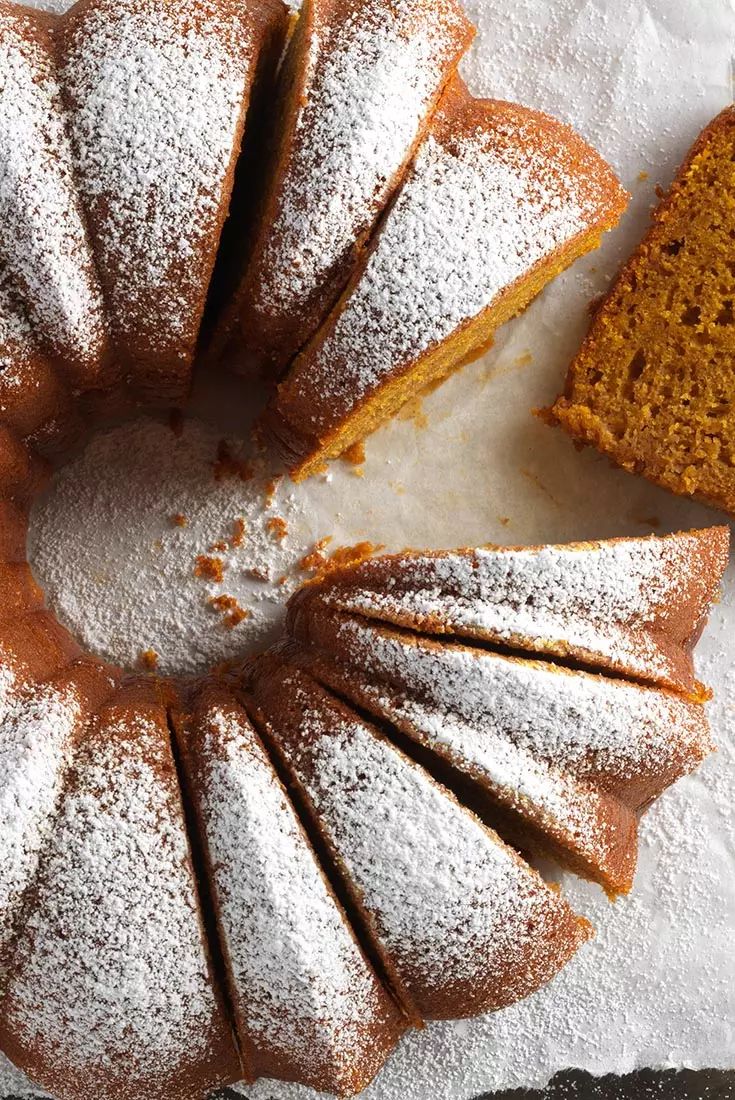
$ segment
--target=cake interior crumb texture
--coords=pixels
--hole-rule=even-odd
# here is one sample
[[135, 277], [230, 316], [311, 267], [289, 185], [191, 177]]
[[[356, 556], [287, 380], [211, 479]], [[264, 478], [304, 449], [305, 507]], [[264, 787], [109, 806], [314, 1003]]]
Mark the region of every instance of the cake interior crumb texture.
[[621, 466], [680, 494], [692, 495], [735, 514], [735, 413], [732, 402], [735, 371], [735, 108], [729, 106], [703, 131], [681, 169], [669, 193], [655, 212], [651, 229], [622, 272], [595, 317], [585, 343], [569, 371], [564, 395], [550, 413], [576, 440], [596, 447]]

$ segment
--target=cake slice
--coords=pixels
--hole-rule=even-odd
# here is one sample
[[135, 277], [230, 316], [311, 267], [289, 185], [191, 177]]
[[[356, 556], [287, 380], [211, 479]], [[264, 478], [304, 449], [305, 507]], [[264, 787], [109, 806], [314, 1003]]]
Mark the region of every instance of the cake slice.
[[15, 1064], [60, 1100], [97, 1096], [118, 1100], [137, 1098], [193, 1100], [239, 1077], [239, 1063], [212, 975], [202, 931], [197, 894], [164, 709], [150, 683], [129, 683], [115, 695], [88, 727], [74, 758], [54, 827], [40, 860], [40, 871], [24, 911], [23, 934], [16, 943], [0, 1013], [0, 1046]]
[[249, 266], [224, 329], [236, 328], [247, 359], [276, 378], [314, 332], [343, 289], [380, 212], [399, 183], [443, 90], [474, 33], [457, 0], [305, 0], [280, 74], [276, 146]]
[[0, 672], [0, 833], [2, 839], [2, 856], [0, 860], [0, 994], [4, 986], [12, 939], [17, 930], [23, 898], [34, 882], [42, 849], [52, 832], [65, 777], [74, 749], [87, 720], [112, 692], [115, 681], [110, 668], [90, 658], [80, 658], [43, 682], [31, 685], [16, 682], [5, 666]]
[[302, 659], [312, 673], [333, 690], [395, 727], [448, 764], [458, 780], [467, 779], [482, 808], [502, 823], [502, 833], [520, 847], [554, 859], [575, 872], [601, 884], [611, 896], [627, 893], [632, 886], [637, 854], [637, 815], [673, 782], [696, 767], [713, 747], [703, 706], [670, 692], [535, 661], [433, 640], [317, 607], [302, 614], [295, 626], [296, 637], [308, 648]]
[[141, 397], [160, 403], [173, 402], [185, 396], [218, 242], [227, 211], [253, 81], [275, 63], [285, 30], [285, 7], [277, 0], [81, 0], [61, 18], [59, 34], [61, 76], [81, 198], [87, 214], [118, 353]]
[[51, 16], [2, 0], [0, 7], [0, 70], [4, 74], [0, 89], [0, 162], [3, 168], [0, 189], [0, 268], [20, 295], [39, 344], [53, 358], [74, 385], [81, 388], [101, 387], [111, 374], [103, 302], [72, 169], [72, 153], [65, 126], [52, 37], [54, 24]]
[[296, 615], [301, 601], [317, 601], [327, 607], [431, 634], [476, 640], [569, 661], [687, 692], [698, 692], [691, 654], [716, 595], [728, 560], [729, 531], [723, 526], [666, 535], [529, 547], [490, 546], [444, 551], [413, 551], [381, 556], [332, 571], [291, 600], [292, 615]]
[[627, 199], [609, 167], [572, 129], [529, 109], [505, 103], [473, 99], [457, 79], [449, 89], [395, 201], [337, 305], [289, 371], [273, 399], [265, 425], [296, 481], [310, 475], [377, 427], [412, 396], [488, 347], [496, 327], [520, 311], [548, 280], [598, 243], [602, 232], [616, 224]]
[[247, 1074], [297, 1082], [317, 1090], [344, 1096], [363, 1090], [383, 1063], [406, 1026], [398, 1009], [377, 979], [319, 865], [296, 814], [244, 709], [226, 688], [210, 682], [198, 690], [188, 711], [175, 719], [190, 797], [198, 818], [228, 974], [240, 1047]]
[[624, 469], [639, 474], [676, 493], [697, 498], [735, 514], [735, 416], [731, 407], [735, 378], [735, 265], [733, 261], [735, 210], [730, 199], [735, 183], [735, 108], [730, 106], [705, 128], [685, 160], [669, 192], [654, 213], [650, 229], [595, 312], [588, 335], [568, 371], [564, 393], [545, 416], [562, 426], [577, 443], [592, 445]]
[[502, 1008], [530, 994], [553, 977], [590, 933], [587, 923], [573, 914], [567, 903], [491, 831], [377, 730], [316, 683], [306, 672], [272, 653], [257, 660], [248, 677], [256, 715], [269, 742], [281, 760], [350, 895], [366, 933], [376, 946], [395, 990], [410, 1013], [425, 1019], [463, 1017]]

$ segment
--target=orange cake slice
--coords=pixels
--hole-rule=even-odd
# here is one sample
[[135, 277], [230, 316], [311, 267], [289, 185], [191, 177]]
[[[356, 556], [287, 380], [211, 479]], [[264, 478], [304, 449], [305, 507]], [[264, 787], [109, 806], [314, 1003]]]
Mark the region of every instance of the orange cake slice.
[[446, 95], [396, 199], [337, 305], [279, 386], [266, 419], [267, 428], [295, 479], [305, 478], [368, 434], [409, 398], [488, 346], [495, 328], [520, 311], [545, 283], [580, 255], [597, 245], [602, 232], [616, 223], [627, 199], [607, 164], [568, 127], [532, 110], [505, 103], [472, 99], [458, 80]]
[[[52, 17], [3, 0], [0, 4], [0, 143], [0, 265], [3, 281], [8, 280], [22, 300], [40, 346], [58, 362], [75, 385], [87, 388], [101, 385], [107, 376], [108, 351], [103, 303], [72, 170], [72, 154], [65, 126], [52, 37]], [[5, 323], [3, 302], [0, 306], [0, 328]]]
[[366, 959], [318, 863], [297, 816], [246, 713], [227, 688], [209, 682], [198, 690], [187, 712], [178, 715], [175, 721], [190, 793], [199, 823], [229, 978], [230, 992], [245, 1069], [248, 1076], [294, 1081], [317, 1090], [346, 1097], [363, 1089], [382, 1065], [405, 1027], [405, 1021]]
[[675, 780], [693, 770], [713, 748], [703, 706], [671, 692], [554, 665], [426, 638], [340, 613], [307, 607], [295, 625], [296, 637], [309, 647], [303, 659], [314, 675], [344, 697], [394, 726], [448, 763], [460, 776], [470, 779], [483, 807], [500, 814], [504, 834], [521, 847], [552, 857], [574, 871], [601, 884], [612, 897], [631, 890], [637, 855], [636, 815]]
[[152, 684], [125, 685], [90, 723], [75, 754], [54, 826], [41, 856], [39, 873], [23, 916], [23, 936], [17, 938], [0, 1011], [0, 1046], [15, 1064], [60, 1100], [101, 1095], [113, 1100], [138, 1098], [191, 1100], [239, 1077], [239, 1062], [213, 981], [203, 934], [178, 785], [171, 753], [165, 708], [157, 702]]
[[735, 415], [731, 404], [735, 379], [735, 263], [732, 256], [735, 237], [735, 108], [729, 106], [703, 131], [684, 162], [667, 196], [654, 212], [652, 226], [596, 311], [588, 335], [568, 372], [564, 393], [546, 416], [566, 429], [577, 443], [592, 445], [622, 468], [637, 473], [674, 492], [697, 498], [735, 514]]
[[698, 691], [691, 657], [728, 563], [729, 531], [723, 526], [666, 535], [529, 547], [488, 546], [445, 551], [410, 551], [376, 557], [329, 573], [291, 600], [292, 616], [298, 613], [299, 602], [315, 600], [328, 607], [432, 634], [472, 639], [559, 658], [688, 692]]
[[276, 377], [310, 337], [343, 289], [378, 215], [401, 179], [444, 87], [475, 33], [456, 0], [305, 0], [280, 76], [277, 146], [250, 262], [225, 328], [236, 328], [248, 358]]
[[372, 939], [397, 992], [409, 1011], [425, 1019], [463, 1017], [502, 1008], [528, 995], [552, 978], [590, 934], [588, 923], [575, 916], [564, 900], [474, 815], [375, 728], [325, 690], [303, 670], [272, 653], [260, 659], [249, 672], [255, 712], [274, 751], [278, 753], [359, 913], [365, 934]]
[[285, 8], [276, 0], [81, 0], [61, 18], [59, 34], [61, 75], [81, 197], [87, 214], [118, 353], [138, 390], [145, 397], [165, 404], [185, 395], [220, 234], [227, 212], [252, 84], [259, 66], [275, 62], [285, 29]]
[[23, 898], [35, 880], [43, 847], [53, 831], [56, 812], [74, 747], [88, 718], [112, 691], [115, 681], [108, 667], [89, 658], [80, 658], [44, 681], [31, 684], [20, 679], [5, 662], [0, 667], [0, 836], [2, 840], [2, 858], [0, 862], [0, 994], [4, 985], [12, 940], [17, 929]]

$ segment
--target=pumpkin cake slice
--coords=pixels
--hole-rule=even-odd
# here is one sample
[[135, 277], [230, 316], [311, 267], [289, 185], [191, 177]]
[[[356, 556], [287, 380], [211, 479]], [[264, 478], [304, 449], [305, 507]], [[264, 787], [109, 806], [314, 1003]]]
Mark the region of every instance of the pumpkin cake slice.
[[443, 89], [475, 33], [457, 0], [304, 0], [280, 76], [277, 145], [248, 268], [223, 330], [235, 327], [247, 360], [276, 378], [311, 337], [343, 289], [381, 211], [399, 183], [426, 128]]
[[274, 67], [285, 35], [286, 11], [280, 0], [79, 0], [59, 21], [60, 72], [80, 194], [91, 232], [117, 352], [139, 395], [158, 404], [176, 402], [186, 396], [192, 362], [222, 228], [226, 218], [253, 82]]
[[306, 604], [291, 625], [296, 637], [307, 648], [303, 658], [312, 674], [342, 696], [392, 725], [449, 764], [459, 777], [467, 777], [482, 807], [503, 821], [503, 833], [518, 846], [552, 858], [582, 876], [600, 883], [612, 897], [631, 890], [637, 855], [637, 814], [678, 778], [694, 769], [713, 748], [704, 707], [672, 692], [536, 661], [436, 640]]
[[67, 136], [53, 40], [55, 17], [1, 0], [0, 5], [0, 149], [0, 266], [3, 283], [7, 280], [21, 300], [39, 344], [75, 386], [83, 388], [100, 387], [109, 380], [110, 368], [104, 306], [74, 178], [72, 149]]
[[406, 1025], [401, 1013], [376, 977], [324, 875], [295, 812], [246, 713], [226, 686], [207, 681], [195, 691], [187, 707], [173, 716], [190, 798], [198, 821], [230, 987], [230, 996], [246, 1075], [292, 1081], [330, 1094], [351, 1095], [365, 1088], [390, 1053]]
[[557, 973], [591, 932], [587, 922], [575, 916], [563, 898], [423, 769], [296, 665], [283, 659], [285, 651], [263, 655], [250, 667], [247, 678], [257, 718], [273, 751], [279, 756], [358, 913], [365, 934], [372, 940], [395, 990], [410, 1015], [426, 1019], [465, 1017], [507, 1006], [537, 990]]
[[651, 228], [597, 309], [585, 341], [569, 369], [564, 393], [544, 416], [565, 429], [577, 443], [592, 445], [618, 465], [678, 494], [694, 497], [735, 515], [735, 413], [732, 400], [735, 387], [735, 203], [735, 107], [728, 107], [705, 128], [686, 158], [670, 190], [654, 213]]
[[2, 838], [2, 858], [0, 862], [0, 993], [3, 989], [11, 942], [16, 931], [25, 893], [34, 883], [44, 845], [52, 833], [67, 769], [70, 765], [74, 748], [89, 718], [113, 691], [116, 680], [110, 667], [90, 658], [80, 657], [45, 680], [31, 684], [18, 679], [5, 664], [0, 670], [0, 834]]
[[127, 682], [90, 721], [75, 752], [51, 835], [41, 854], [39, 872], [24, 909], [23, 934], [15, 942], [4, 996], [0, 1002], [0, 1047], [16, 1065], [59, 1100], [101, 1096], [114, 1100], [131, 1100], [145, 1095], [152, 1100], [202, 1100], [212, 1089], [239, 1079], [240, 1064], [212, 973], [203, 930], [165, 711], [152, 682]]
[[549, 656], [686, 692], [698, 692], [691, 654], [716, 596], [728, 561], [729, 531], [724, 526], [670, 534], [529, 547], [488, 546], [441, 551], [408, 551], [380, 556], [330, 571], [323, 579], [306, 587], [290, 601], [293, 616], [303, 600], [430, 634], [476, 640], [530, 653]]
[[305, 478], [367, 435], [411, 397], [487, 347], [496, 328], [520, 311], [550, 279], [599, 242], [602, 232], [616, 224], [627, 198], [607, 164], [571, 129], [538, 112], [506, 103], [473, 99], [458, 79], [448, 90], [395, 201], [337, 305], [280, 384], [265, 419], [266, 428], [296, 481]]

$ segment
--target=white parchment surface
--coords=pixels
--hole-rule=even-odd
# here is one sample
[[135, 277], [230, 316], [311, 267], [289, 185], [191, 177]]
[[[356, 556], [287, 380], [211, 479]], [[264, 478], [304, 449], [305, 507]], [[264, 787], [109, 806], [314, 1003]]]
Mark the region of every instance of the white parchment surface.
[[[569, 120], [611, 161], [633, 196], [628, 214], [602, 247], [554, 282], [521, 318], [502, 329], [492, 351], [368, 440], [364, 477], [337, 463], [330, 478], [298, 487], [303, 546], [328, 533], [340, 544], [368, 538], [389, 548], [544, 542], [672, 530], [723, 521], [721, 515], [671, 496], [609, 466], [593, 452], [578, 453], [563, 432], [547, 428], [530, 411], [551, 402], [562, 386], [565, 369], [586, 326], [588, 302], [605, 289], [611, 274], [642, 233], [657, 183], [665, 186], [700, 128], [731, 99], [731, 54], [735, 40], [735, 7], [728, 0], [471, 0], [466, 4], [480, 31], [463, 71], [474, 93], [520, 101]], [[735, 1067], [735, 746], [735, 572], [732, 568], [699, 650], [698, 674], [716, 690], [710, 714], [720, 751], [697, 773], [666, 794], [644, 819], [636, 887], [629, 898], [610, 905], [599, 890], [565, 875], [562, 883], [571, 901], [596, 926], [597, 936], [549, 987], [509, 1010], [473, 1021], [434, 1025], [405, 1039], [365, 1097], [369, 1100], [463, 1100], [492, 1089], [544, 1084], [560, 1068], [579, 1067], [597, 1073], [626, 1072], [638, 1067]], [[313, 1097], [306, 1089], [262, 1082], [244, 1092], [254, 1100]], [[0, 1067], [0, 1093], [17, 1095], [23, 1084], [3, 1079]]]

